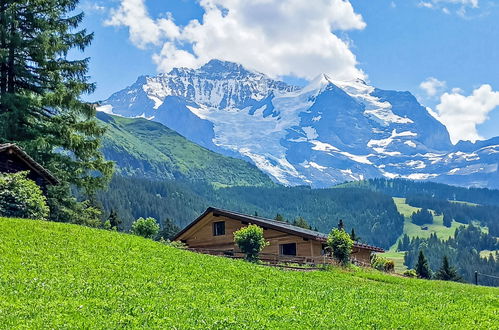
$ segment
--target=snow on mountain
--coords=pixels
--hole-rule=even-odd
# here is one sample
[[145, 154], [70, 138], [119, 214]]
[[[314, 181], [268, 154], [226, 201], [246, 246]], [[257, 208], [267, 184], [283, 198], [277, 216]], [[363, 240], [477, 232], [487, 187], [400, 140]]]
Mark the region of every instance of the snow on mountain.
[[317, 187], [327, 187], [340, 182], [381, 176], [428, 180], [465, 185], [498, 187], [499, 141], [452, 144], [445, 126], [436, 120], [409, 92], [387, 91], [370, 86], [361, 80], [337, 81], [326, 75], [320, 75], [304, 88], [299, 88], [246, 69], [239, 64], [213, 60], [196, 70], [181, 68], [154, 77], [142, 76], [132, 85], [114, 94], [102, 103], [99, 110], [130, 117], [142, 116], [162, 123], [202, 146], [224, 154], [249, 160], [280, 183], [291, 185], [305, 184]]

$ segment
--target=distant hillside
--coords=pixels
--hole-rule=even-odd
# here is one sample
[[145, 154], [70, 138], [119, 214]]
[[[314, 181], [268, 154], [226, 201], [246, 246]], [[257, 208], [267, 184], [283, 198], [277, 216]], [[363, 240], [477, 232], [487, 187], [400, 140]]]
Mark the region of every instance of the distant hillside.
[[370, 179], [368, 180], [349, 182], [336, 187], [366, 187], [386, 194], [395, 197], [407, 197], [417, 195], [421, 195], [430, 196], [437, 199], [455, 201], [462, 201], [479, 204], [499, 205], [499, 190], [483, 188], [468, 188], [453, 186], [445, 184], [423, 181], [416, 181], [401, 179]]
[[308, 272], [289, 272], [239, 261], [178, 250], [153, 241], [130, 235], [67, 224], [32, 220], [0, 218], [0, 323], [3, 328], [139, 328], [224, 329], [302, 328], [391, 328], [492, 329], [497, 327], [498, 289], [464, 284], [401, 278], [367, 270], [339, 270]]
[[120, 175], [142, 177], [156, 179], [175, 179], [207, 182], [216, 187], [237, 186], [274, 186], [272, 180], [255, 166], [242, 160], [220, 155], [191, 142], [172, 130], [159, 123], [140, 118], [134, 119], [112, 116], [98, 111], [97, 116], [104, 124], [107, 129], [103, 142], [103, 152], [107, 159], [115, 161], [117, 165], [117, 170]]
[[312, 227], [326, 233], [337, 226], [339, 220], [343, 218], [347, 231], [354, 229], [364, 242], [387, 248], [394, 244], [402, 233], [404, 219], [398, 212], [392, 198], [380, 193], [356, 188], [334, 189], [313, 189], [306, 187], [243, 187], [215, 188], [202, 182], [198, 183], [183, 182], [178, 180], [164, 180], [160, 182], [140, 178], [116, 177], [112, 180], [109, 190], [99, 194], [99, 198], [107, 214], [114, 209], [124, 221], [124, 228], [128, 229], [135, 218], [151, 216], [162, 222], [168, 217], [181, 227], [191, 222], [209, 206], [213, 206], [250, 214], [258, 213], [262, 217], [274, 218], [278, 212], [291, 222], [298, 217], [304, 217]]

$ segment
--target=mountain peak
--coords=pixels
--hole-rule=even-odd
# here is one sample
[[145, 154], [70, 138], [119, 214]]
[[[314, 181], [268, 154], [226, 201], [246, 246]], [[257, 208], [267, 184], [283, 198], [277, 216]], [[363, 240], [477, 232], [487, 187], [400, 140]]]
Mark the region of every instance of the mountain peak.
[[231, 73], [250, 74], [251, 72], [246, 69], [240, 64], [228, 61], [225, 61], [217, 59], [212, 59], [198, 69], [201, 71], [209, 73]]

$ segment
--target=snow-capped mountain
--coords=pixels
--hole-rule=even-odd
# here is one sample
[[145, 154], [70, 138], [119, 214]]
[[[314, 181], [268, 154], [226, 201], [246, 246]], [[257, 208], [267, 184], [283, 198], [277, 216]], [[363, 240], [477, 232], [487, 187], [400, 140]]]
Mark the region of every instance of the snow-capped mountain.
[[316, 187], [327, 187], [340, 182], [382, 176], [391, 178], [400, 177], [441, 182], [468, 186], [499, 187], [499, 138], [474, 144], [461, 142], [455, 146], [451, 144], [446, 127], [438, 121], [408, 92], [388, 91], [375, 88], [361, 80], [337, 81], [322, 74], [303, 89], [272, 79], [261, 73], [250, 71], [238, 64], [213, 60], [196, 70], [181, 68], [154, 77], [142, 76], [132, 85], [114, 94], [102, 103], [98, 110], [130, 117], [145, 117], [162, 123], [202, 146], [220, 153], [249, 160], [280, 183], [291, 185], [307, 184]]

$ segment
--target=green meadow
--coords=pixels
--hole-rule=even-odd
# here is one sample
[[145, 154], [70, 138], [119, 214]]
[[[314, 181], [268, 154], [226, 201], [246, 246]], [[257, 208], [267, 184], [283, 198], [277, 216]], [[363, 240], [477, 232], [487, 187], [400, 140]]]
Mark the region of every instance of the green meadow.
[[383, 274], [373, 270], [353, 269], [334, 269], [326, 271], [304, 272], [286, 271], [236, 260], [198, 254], [173, 248], [160, 243], [127, 234], [88, 228], [75, 225], [32, 220], [0, 218], [0, 324], [5, 328], [115, 328], [130, 327], [219, 329], [224, 328], [341, 328], [357, 329], [374, 328], [491, 329], [497, 326], [499, 319], [499, 289], [465, 284], [410, 279]]

